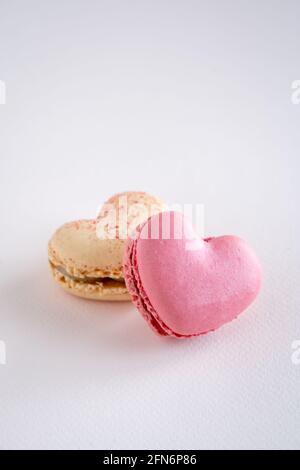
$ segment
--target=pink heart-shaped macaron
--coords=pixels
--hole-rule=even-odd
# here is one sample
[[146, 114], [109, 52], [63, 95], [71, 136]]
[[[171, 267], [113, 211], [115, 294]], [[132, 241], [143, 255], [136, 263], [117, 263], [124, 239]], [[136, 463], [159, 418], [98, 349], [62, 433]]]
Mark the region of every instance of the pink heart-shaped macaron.
[[166, 212], [152, 216], [138, 228], [135, 238], [128, 240], [125, 252], [123, 267], [127, 287], [136, 306], [148, 323], [158, 334], [180, 337], [187, 337], [203, 334], [213, 330], [234, 319], [252, 303], [259, 291], [261, 283], [261, 265], [255, 253], [246, 242], [236, 236], [223, 236], [204, 240], [196, 235], [190, 223], [182, 214], [174, 212]]

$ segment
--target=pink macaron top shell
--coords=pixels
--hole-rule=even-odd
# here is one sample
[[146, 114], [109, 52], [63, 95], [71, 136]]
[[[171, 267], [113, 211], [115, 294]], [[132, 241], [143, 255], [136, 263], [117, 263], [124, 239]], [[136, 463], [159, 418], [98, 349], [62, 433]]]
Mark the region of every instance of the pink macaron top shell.
[[[207, 333], [234, 319], [252, 303], [259, 291], [261, 283], [261, 267], [257, 256], [245, 241], [235, 236], [223, 236], [204, 240], [196, 235], [190, 222], [180, 213], [170, 212], [155, 215], [138, 228], [136, 239], [128, 241], [124, 259], [124, 271], [127, 287], [136, 306], [153, 329], [159, 334], [181, 337], [187, 337]], [[169, 223], [162, 222], [169, 217]]]

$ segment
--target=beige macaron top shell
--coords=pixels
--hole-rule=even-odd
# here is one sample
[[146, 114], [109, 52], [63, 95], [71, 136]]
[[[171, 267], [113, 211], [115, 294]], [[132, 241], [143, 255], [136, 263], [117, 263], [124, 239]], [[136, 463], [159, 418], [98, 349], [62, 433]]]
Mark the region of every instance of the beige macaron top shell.
[[124, 240], [110, 239], [99, 239], [96, 232], [96, 221], [92, 220], [81, 220], [63, 224], [54, 234], [49, 243], [48, 251], [49, 255], [49, 260], [55, 267], [63, 267], [69, 275], [80, 278], [93, 277], [91, 278], [104, 277], [108, 277], [116, 279], [122, 278], [122, 259], [124, 247]]
[[127, 238], [138, 225], [152, 215], [164, 210], [165, 206], [159, 199], [144, 192], [124, 192], [111, 197], [103, 206], [96, 220], [80, 220], [64, 224], [55, 232], [50, 241], [48, 250], [49, 260], [53, 268], [63, 269], [70, 276], [81, 279], [92, 278], [110, 278], [123, 281], [122, 262], [125, 243]]

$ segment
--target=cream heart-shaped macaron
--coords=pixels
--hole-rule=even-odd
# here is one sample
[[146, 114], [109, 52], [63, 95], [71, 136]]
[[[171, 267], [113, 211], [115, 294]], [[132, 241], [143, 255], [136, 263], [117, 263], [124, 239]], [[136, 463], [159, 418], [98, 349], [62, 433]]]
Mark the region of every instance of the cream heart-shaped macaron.
[[125, 192], [112, 197], [104, 205], [96, 220], [80, 220], [64, 224], [54, 234], [49, 242], [48, 249], [49, 266], [54, 279], [62, 287], [71, 294], [85, 298], [97, 300], [131, 300], [125, 284], [122, 263], [126, 239], [128, 235], [141, 221], [145, 221], [150, 215], [160, 212], [165, 206], [160, 200], [143, 192]]
[[124, 257], [124, 271], [126, 285], [136, 306], [153, 330], [159, 334], [180, 337], [189, 337], [206, 333], [216, 329], [235, 318], [251, 304], [260, 290], [262, 273], [260, 263], [253, 249], [243, 240], [235, 236], [225, 236], [203, 239], [196, 235], [191, 224], [180, 212], [165, 212], [153, 216], [138, 227], [136, 237], [128, 240]]

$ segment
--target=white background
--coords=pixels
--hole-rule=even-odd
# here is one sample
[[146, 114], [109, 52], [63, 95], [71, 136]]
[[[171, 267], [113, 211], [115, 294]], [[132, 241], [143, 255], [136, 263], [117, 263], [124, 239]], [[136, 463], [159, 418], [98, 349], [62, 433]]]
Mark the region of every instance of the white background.
[[[7, 104], [0, 106], [0, 194], [1, 214], [0, 291], [0, 339], [6, 343], [7, 366], [0, 365], [0, 449], [56, 448], [60, 449], [143, 448], [300, 448], [300, 367], [292, 363], [292, 341], [300, 339], [299, 264], [299, 137], [300, 107], [291, 103], [291, 83], [300, 77], [299, 1], [190, 1], [114, 1], [32, 1], [0, 0], [0, 79], [7, 83]], [[169, 203], [204, 203], [206, 212], [206, 235], [236, 234], [250, 241], [263, 261], [265, 275], [263, 289], [256, 303], [236, 321], [205, 337], [182, 341], [156, 337], [130, 303], [116, 304], [88, 302], [69, 296], [53, 283], [47, 270], [47, 242], [55, 228], [67, 220], [94, 217], [100, 204], [113, 193], [125, 190], [144, 190], [156, 194]]]

